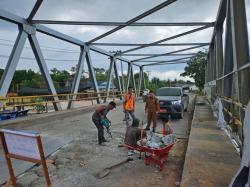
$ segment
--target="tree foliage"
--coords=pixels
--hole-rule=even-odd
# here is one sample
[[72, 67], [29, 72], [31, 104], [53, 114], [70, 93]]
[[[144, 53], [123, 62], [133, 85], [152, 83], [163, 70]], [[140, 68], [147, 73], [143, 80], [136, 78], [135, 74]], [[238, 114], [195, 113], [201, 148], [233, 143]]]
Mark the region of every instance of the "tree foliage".
[[188, 76], [194, 79], [195, 80], [195, 84], [198, 88], [200, 91], [204, 88], [205, 80], [205, 64], [207, 61], [207, 52], [200, 51], [196, 56], [190, 59], [187, 63], [187, 65], [184, 70], [186, 71], [180, 75], [184, 77], [187, 76]]
[[107, 81], [108, 74], [108, 70], [107, 72], [104, 68], [100, 68], [94, 67], [95, 75], [96, 73], [96, 78], [98, 82], [103, 82]]

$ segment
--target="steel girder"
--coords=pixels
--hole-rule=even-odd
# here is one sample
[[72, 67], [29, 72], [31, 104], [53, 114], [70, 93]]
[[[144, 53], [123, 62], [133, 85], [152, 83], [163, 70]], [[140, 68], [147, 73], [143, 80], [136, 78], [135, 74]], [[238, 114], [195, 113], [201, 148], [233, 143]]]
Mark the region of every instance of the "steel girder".
[[[161, 63], [151, 64], [150, 66], [160, 65], [164, 65], [177, 64], [183, 64], [188, 62], [186, 61], [178, 61], [180, 62], [175, 62]], [[144, 67], [148, 65], [143, 65], [143, 67]]]
[[178, 0], [167, 0], [151, 9], [141, 14], [126, 22], [125, 25], [121, 26], [119, 26], [99, 36], [87, 42], [89, 44], [101, 39], [102, 38], [103, 38], [123, 28], [130, 25], [135, 22], [153, 13], [171, 4], [176, 1]]
[[171, 60], [161, 61], [155, 63], [145, 64], [143, 66], [159, 65], [164, 64], [170, 62], [175, 62], [181, 60], [189, 59], [195, 56], [190, 56], [192, 57], [187, 57], [176, 59]]
[[122, 92], [124, 93], [126, 89], [125, 87], [124, 74], [123, 67], [123, 63], [124, 62], [120, 61], [121, 67], [121, 71], [122, 85]]
[[[85, 42], [82, 41], [67, 35], [62, 33], [55, 30], [42, 25], [36, 24], [37, 25], [27, 24], [29, 23], [25, 19], [21, 17], [11, 13], [2, 9], [0, 9], [0, 19], [1, 19], [20, 25], [30, 25], [30, 26], [35, 28], [36, 30], [37, 31], [50, 36], [72, 44], [77, 45], [83, 47], [86, 45]], [[108, 56], [113, 56], [115, 55], [111, 53], [100, 48], [93, 46], [89, 46], [89, 49], [98, 53]], [[130, 60], [128, 60], [122, 57], [118, 56], [116, 58], [125, 62], [130, 63]]]
[[[183, 53], [177, 54], [179, 53], [175, 54], [165, 54], [167, 55], [163, 54], [165, 55], [159, 54], [155, 54], [151, 53], [153, 54], [122, 54], [122, 56], [151, 56], [155, 55], [168, 56], [184, 56], [195, 55], [198, 53]], [[155, 60], [150, 60], [152, 61], [148, 60], [148, 61], [141, 60], [136, 61], [139, 62], [155, 62]]]
[[88, 47], [87, 49], [86, 47], [86, 61], [88, 66], [89, 74], [90, 77], [92, 81], [92, 84], [94, 88], [94, 90], [97, 94], [97, 102], [99, 105], [100, 101], [101, 97], [100, 98], [100, 93], [97, 82], [95, 73], [93, 65], [91, 58], [90, 52]]
[[27, 19], [28, 22], [30, 23], [38, 10], [41, 5], [43, 1], [44, 0], [37, 0], [34, 6]]
[[146, 84], [145, 76], [144, 71], [144, 67], [142, 65], [141, 70], [142, 70], [142, 74], [143, 88], [146, 89], [147, 89]]
[[147, 57], [136, 59], [131, 61], [134, 62], [144, 60], [153, 58], [157, 57], [171, 54], [180, 52], [194, 49], [199, 48], [207, 45], [202, 45], [200, 46], [196, 46], [187, 48], [174, 51], [161, 54], [154, 55]]
[[132, 65], [131, 64], [128, 64], [127, 75], [127, 81], [126, 86], [126, 90], [127, 92], [130, 82], [131, 75], [131, 71]]
[[143, 67], [140, 67], [139, 76], [138, 89], [138, 96], [140, 96], [141, 89], [142, 81]]
[[212, 35], [211, 40], [210, 44], [211, 42], [212, 44], [214, 37], [215, 39], [216, 29], [216, 28], [221, 26], [222, 24], [223, 26], [223, 23], [226, 17], [227, 1], [229, 0], [221, 0], [220, 3], [219, 9], [217, 14], [216, 21], [214, 25], [214, 29], [215, 28]]
[[57, 93], [50, 75], [49, 72], [48, 68], [45, 62], [43, 55], [36, 37], [35, 34], [31, 34], [28, 36], [30, 43], [31, 47], [34, 53], [34, 55], [39, 66], [40, 70], [47, 85], [49, 93], [56, 96], [53, 96], [53, 98], [55, 102], [53, 102], [54, 107], [56, 111], [58, 110], [62, 110], [60, 103], [58, 103], [59, 99], [56, 95], [57, 95]]
[[7, 95], [9, 88], [15, 72], [17, 65], [21, 55], [23, 49], [28, 35], [27, 33], [23, 31], [23, 29], [19, 27], [19, 33], [17, 37], [16, 41], [13, 47], [12, 51], [8, 60], [7, 65], [3, 74], [1, 78], [0, 85], [0, 95], [4, 97]]
[[215, 36], [216, 44], [216, 54], [217, 68], [218, 72], [217, 70], [217, 78], [221, 77], [222, 75], [223, 77], [223, 41], [222, 37], [223, 31], [222, 25], [216, 27], [216, 38]]
[[137, 93], [136, 83], [134, 75], [134, 69], [132, 64], [131, 66], [131, 75], [132, 83], [134, 90], [134, 91], [137, 96], [136, 92]]
[[[56, 38], [79, 46], [83, 48], [87, 48], [86, 44], [80, 40], [77, 39], [44, 26], [40, 25], [32, 25], [27, 22], [26, 19], [20, 17], [6, 11], [0, 9], [0, 19], [2, 19], [19, 25], [20, 28], [25, 28], [25, 30], [32, 30], [33, 34], [37, 31], [42, 33]], [[0, 85], [1, 87], [0, 94], [4, 96], [7, 94], [13, 76], [24, 45], [25, 41], [28, 35], [23, 31], [19, 33], [19, 34], [8, 62], [6, 70], [1, 79]], [[92, 80], [94, 87], [98, 94], [97, 102], [100, 103], [100, 96], [99, 91], [92, 64], [91, 59], [89, 54], [89, 50], [91, 50], [107, 56], [113, 57], [114, 55], [102, 49], [98, 48], [94, 46], [88, 46], [88, 53], [86, 56], [87, 62], [90, 72], [90, 76]], [[54, 94], [56, 94], [53, 83], [50, 79], [46, 65], [37, 41], [32, 36], [30, 41], [35, 41], [33, 50], [37, 50], [37, 58], [40, 64], [39, 66], [45, 68], [43, 74], [49, 87], [49, 91]], [[37, 11], [39, 6], [36, 4], [33, 10], [33, 13], [30, 14], [30, 20], [34, 16], [36, 11]], [[77, 81], [79, 77], [74, 80], [76, 81], [73, 85], [72, 91], [77, 89], [78, 85]], [[120, 60], [125, 62], [130, 63], [130, 61], [122, 57], [115, 57]], [[56, 104], [55, 108], [56, 110], [60, 109], [59, 103]], [[67, 108], [70, 108], [71, 103], [69, 103]], [[58, 98], [56, 97], [53, 99], [58, 100]], [[76, 76], [80, 76], [77, 73]]]
[[[137, 43], [139, 44], [135, 43], [93, 43], [90, 45], [99, 46], [139, 46], [146, 45], [148, 44]], [[153, 46], [184, 46], [199, 45], [208, 45], [211, 43], [164, 43], [162, 44], [156, 44]], [[127, 56], [132, 54], [122, 54], [122, 56]]]
[[[108, 72], [107, 81], [106, 88], [106, 92], [107, 94], [104, 100], [105, 103], [109, 95], [110, 90], [110, 86], [112, 82], [113, 76], [113, 74], [114, 64], [116, 60], [115, 58], [110, 58], [110, 64]], [[114, 86], [113, 84], [112, 86]]]
[[84, 25], [101, 26], [206, 26], [204, 25], [213, 26], [214, 24], [214, 22], [142, 22], [132, 23], [129, 25], [127, 23], [119, 22], [100, 22], [82, 21], [67, 21], [49, 20], [32, 20], [32, 23], [35, 24], [52, 24], [71, 25]]
[[118, 90], [120, 93], [120, 100], [122, 100], [122, 95], [123, 91], [122, 90], [121, 83], [118, 71], [117, 65], [117, 61], [115, 61], [114, 64], [114, 71], [117, 83], [118, 89]]
[[[76, 94], [78, 93], [78, 91], [80, 83], [81, 76], [84, 69], [84, 63], [86, 56], [86, 50], [82, 47], [81, 46], [80, 53], [80, 54], [78, 62], [76, 71], [73, 81], [71, 89], [71, 94]], [[75, 100], [77, 96], [78, 95], [71, 95], [70, 98], [69, 102], [68, 103], [67, 109], [71, 109], [72, 107], [72, 100]]]
[[160, 40], [147, 44], [142, 45], [138, 47], [127, 50], [122, 52], [122, 53], [126, 53], [137, 50], [151, 46], [155, 46], [153, 45], [157, 44], [170, 40], [186, 35], [196, 32], [212, 27], [210, 26], [205, 26], [201, 27], [198, 28], [194, 29], [193, 29], [189, 31], [179, 34], [173, 36]]
[[[234, 65], [235, 69], [238, 69], [248, 63], [249, 63], [249, 45], [248, 40], [247, 23], [246, 16], [245, 1], [241, 1], [229, 0], [230, 4], [231, 18], [232, 40]], [[250, 99], [250, 86], [249, 77], [245, 75], [249, 75], [250, 71], [249, 68], [245, 70], [240, 72], [234, 75], [238, 76], [238, 94], [239, 100], [242, 104], [247, 105]]]
[[[233, 58], [232, 39], [231, 24], [231, 20], [230, 9], [230, 5], [229, 3], [227, 4], [226, 19], [225, 38], [225, 58], [223, 63], [224, 65], [223, 75], [227, 75], [229, 73], [233, 71]], [[222, 85], [223, 89], [222, 92], [223, 96], [230, 98], [232, 97], [232, 84], [233, 80], [232, 76], [228, 76], [227, 78], [222, 80]], [[224, 103], [225, 108], [226, 107], [229, 107], [229, 103]], [[226, 114], [226, 119], [229, 119], [227, 115]]]
[[[216, 63], [217, 75], [217, 79], [223, 76], [223, 46], [222, 31], [223, 33], [222, 28], [223, 30], [222, 25], [218, 26], [217, 25], [215, 38], [216, 50]], [[217, 89], [217, 93], [219, 96], [222, 92], [222, 80], [218, 81], [217, 81], [216, 85]]]

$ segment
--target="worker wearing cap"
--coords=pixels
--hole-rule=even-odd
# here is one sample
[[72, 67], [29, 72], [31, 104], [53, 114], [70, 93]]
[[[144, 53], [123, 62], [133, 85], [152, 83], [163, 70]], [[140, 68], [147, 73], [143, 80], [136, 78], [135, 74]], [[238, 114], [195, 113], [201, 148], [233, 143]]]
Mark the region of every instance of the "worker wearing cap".
[[107, 120], [108, 120], [107, 117], [106, 117], [109, 111], [114, 109], [116, 107], [116, 103], [112, 101], [113, 102], [111, 102], [107, 105], [106, 106], [104, 105], [98, 106], [95, 111], [93, 115], [92, 116], [92, 120], [96, 127], [98, 131], [98, 141], [99, 145], [102, 145], [103, 142], [106, 142], [106, 139], [104, 137], [104, 128], [102, 122], [102, 120], [106, 119]]
[[128, 125], [129, 115], [131, 116], [134, 121], [135, 117], [134, 115], [135, 105], [135, 97], [133, 93], [132, 87], [130, 87], [129, 86], [128, 91], [124, 96], [124, 101], [123, 106], [125, 114], [125, 120], [127, 121], [127, 125]]
[[148, 96], [146, 100], [145, 111], [147, 114], [147, 125], [145, 129], [146, 130], [150, 130], [151, 121], [153, 121], [153, 131], [154, 133], [156, 129], [157, 119], [157, 114], [160, 108], [158, 99], [155, 96], [153, 91], [150, 91]]

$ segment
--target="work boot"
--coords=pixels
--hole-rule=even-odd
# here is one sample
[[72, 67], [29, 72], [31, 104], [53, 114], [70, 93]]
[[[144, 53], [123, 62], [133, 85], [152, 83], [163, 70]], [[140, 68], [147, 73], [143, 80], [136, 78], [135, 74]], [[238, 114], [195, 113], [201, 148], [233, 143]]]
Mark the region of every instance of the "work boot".
[[130, 157], [135, 153], [133, 152], [135, 151], [131, 150], [127, 152], [127, 156]]
[[108, 145], [103, 142], [102, 142], [97, 144], [100, 146], [106, 146]]
[[147, 127], [143, 130], [148, 131], [150, 131], [150, 129], [151, 128]]
[[102, 141], [103, 142], [110, 142], [104, 138]]

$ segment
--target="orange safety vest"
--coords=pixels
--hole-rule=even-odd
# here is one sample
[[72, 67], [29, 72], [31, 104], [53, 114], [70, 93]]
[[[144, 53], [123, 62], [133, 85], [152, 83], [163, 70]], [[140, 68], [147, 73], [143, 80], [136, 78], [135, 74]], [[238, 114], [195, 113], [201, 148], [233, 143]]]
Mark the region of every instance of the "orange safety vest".
[[126, 93], [124, 97], [125, 101], [123, 106], [125, 110], [133, 110], [134, 108], [134, 99], [135, 99], [133, 94], [131, 95], [127, 94]]

